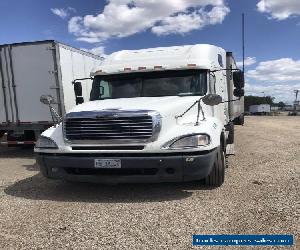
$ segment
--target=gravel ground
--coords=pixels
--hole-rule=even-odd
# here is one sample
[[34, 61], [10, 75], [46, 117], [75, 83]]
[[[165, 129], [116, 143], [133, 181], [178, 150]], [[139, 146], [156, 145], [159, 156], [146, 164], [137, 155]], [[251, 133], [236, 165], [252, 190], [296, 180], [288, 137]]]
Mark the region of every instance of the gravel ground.
[[[192, 234], [294, 234], [295, 245], [291, 249], [300, 249], [300, 132], [300, 117], [247, 117], [245, 126], [236, 128], [236, 157], [229, 157], [229, 167], [226, 171], [226, 180], [222, 188], [208, 189], [193, 183], [104, 186], [92, 184], [72, 184], [61, 181], [46, 180], [39, 173], [33, 155], [30, 150], [0, 147], [0, 249], [35, 249], [39, 248], [56, 249], [66, 248], [80, 249], [192, 249]], [[285, 249], [282, 247], [264, 248], [262, 249]]]

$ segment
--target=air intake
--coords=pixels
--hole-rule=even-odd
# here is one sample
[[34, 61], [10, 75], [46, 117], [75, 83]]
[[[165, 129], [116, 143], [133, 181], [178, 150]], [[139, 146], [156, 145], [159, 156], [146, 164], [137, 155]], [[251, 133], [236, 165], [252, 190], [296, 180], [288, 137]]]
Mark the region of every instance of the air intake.
[[157, 116], [152, 115], [147, 112], [135, 111], [137, 112], [129, 111], [120, 111], [93, 112], [85, 112], [71, 113], [66, 116], [64, 123], [64, 128], [65, 138], [69, 141], [121, 141], [148, 141], [154, 138], [154, 136], [158, 131], [158, 124], [160, 126], [160, 122], [157, 121]]

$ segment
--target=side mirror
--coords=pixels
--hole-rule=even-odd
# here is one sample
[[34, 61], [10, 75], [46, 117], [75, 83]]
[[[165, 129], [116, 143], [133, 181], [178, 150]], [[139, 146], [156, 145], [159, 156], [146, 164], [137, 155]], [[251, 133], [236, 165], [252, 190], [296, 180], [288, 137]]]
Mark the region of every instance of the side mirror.
[[42, 95], [40, 98], [40, 102], [46, 105], [49, 105], [54, 103], [54, 98], [50, 95]]
[[220, 95], [214, 94], [208, 94], [202, 98], [203, 103], [210, 106], [214, 106], [219, 104], [222, 103], [222, 97]]
[[84, 98], [82, 96], [82, 86], [81, 82], [73, 82], [74, 86], [74, 90], [76, 101], [76, 105], [81, 104], [84, 102]]
[[244, 88], [245, 83], [244, 76], [243, 72], [240, 70], [233, 72], [233, 77], [234, 87], [236, 88], [240, 88], [240, 89]]
[[78, 105], [84, 103], [84, 98], [81, 96], [77, 96], [76, 99], [76, 105]]
[[244, 89], [239, 89], [238, 88], [234, 89], [234, 93], [233, 91], [234, 96], [239, 97], [240, 97], [244, 96], [245, 92], [244, 94]]
[[74, 82], [73, 85], [74, 83], [74, 88], [75, 96], [82, 96], [82, 86], [81, 82]]

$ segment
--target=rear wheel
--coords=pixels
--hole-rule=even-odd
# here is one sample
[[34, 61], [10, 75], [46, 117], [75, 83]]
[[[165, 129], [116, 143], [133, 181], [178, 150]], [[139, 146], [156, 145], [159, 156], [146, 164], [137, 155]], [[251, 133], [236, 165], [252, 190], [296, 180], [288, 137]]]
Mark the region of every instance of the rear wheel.
[[218, 150], [213, 167], [210, 173], [205, 179], [205, 185], [213, 187], [219, 187], [224, 183], [225, 173], [225, 153], [222, 149], [222, 147], [219, 147]]
[[235, 124], [238, 125], [244, 125], [244, 114], [242, 114], [236, 119]]

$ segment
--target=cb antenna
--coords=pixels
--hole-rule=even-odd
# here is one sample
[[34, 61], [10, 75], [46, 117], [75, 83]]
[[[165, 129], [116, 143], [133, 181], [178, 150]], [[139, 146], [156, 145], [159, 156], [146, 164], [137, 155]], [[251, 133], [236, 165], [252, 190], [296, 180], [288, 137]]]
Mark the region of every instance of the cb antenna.
[[242, 13], [242, 46], [243, 62], [243, 74], [246, 74], [244, 73], [245, 71], [245, 15], [246, 14]]

